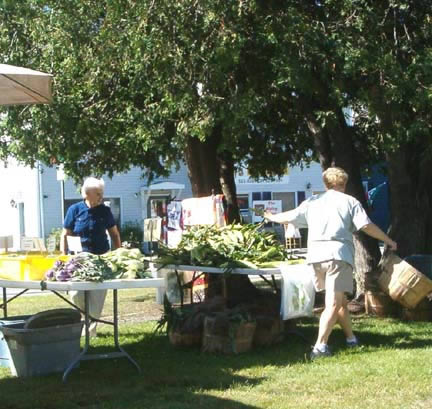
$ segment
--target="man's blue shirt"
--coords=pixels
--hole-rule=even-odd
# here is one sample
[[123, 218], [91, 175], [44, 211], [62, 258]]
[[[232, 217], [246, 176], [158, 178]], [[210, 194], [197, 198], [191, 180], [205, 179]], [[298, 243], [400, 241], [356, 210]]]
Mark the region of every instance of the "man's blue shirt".
[[97, 206], [92, 208], [88, 207], [84, 200], [70, 206], [66, 214], [63, 227], [72, 231], [74, 235], [80, 237], [83, 251], [95, 254], [103, 254], [109, 250], [109, 245], [106, 230], [112, 228], [115, 224], [114, 218], [109, 207], [103, 204]]

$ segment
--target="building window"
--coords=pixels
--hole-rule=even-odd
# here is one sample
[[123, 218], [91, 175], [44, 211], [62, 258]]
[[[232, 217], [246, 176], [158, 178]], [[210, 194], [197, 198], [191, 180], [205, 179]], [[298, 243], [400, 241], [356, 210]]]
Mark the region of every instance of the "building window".
[[282, 211], [286, 211], [294, 209], [296, 207], [295, 200], [295, 193], [293, 192], [273, 192], [273, 200], [281, 200], [282, 204]]
[[298, 191], [297, 194], [297, 206], [299, 205], [305, 200], [306, 196], [305, 191]]
[[237, 198], [237, 203], [240, 211], [248, 211], [249, 209], [249, 199], [248, 195], [238, 195]]
[[252, 195], [252, 201], [256, 201], [261, 200], [262, 194], [261, 196], [261, 192], [253, 192]]
[[268, 200], [272, 200], [272, 192], [253, 192], [252, 195], [252, 201]]

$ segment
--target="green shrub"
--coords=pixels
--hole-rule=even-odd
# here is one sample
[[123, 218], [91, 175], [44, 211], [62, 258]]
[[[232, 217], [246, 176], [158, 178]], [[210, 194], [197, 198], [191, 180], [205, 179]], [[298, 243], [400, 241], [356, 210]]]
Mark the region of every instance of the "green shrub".
[[63, 229], [61, 228], [53, 228], [48, 236], [48, 241], [52, 236], [53, 238], [54, 236], [56, 245], [55, 250], [58, 251], [60, 250], [60, 244], [61, 234]]
[[142, 224], [137, 221], [132, 222], [127, 222], [123, 224], [120, 230], [120, 234], [122, 242], [133, 243], [135, 248], [135, 246], [139, 247], [143, 240], [143, 229]]

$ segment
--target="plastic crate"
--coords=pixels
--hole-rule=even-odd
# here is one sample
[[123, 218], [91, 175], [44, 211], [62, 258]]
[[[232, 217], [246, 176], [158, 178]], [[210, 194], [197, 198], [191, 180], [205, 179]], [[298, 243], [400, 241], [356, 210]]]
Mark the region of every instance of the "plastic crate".
[[28, 256], [25, 263], [24, 272], [24, 280], [41, 280], [45, 279], [45, 273], [54, 266], [54, 264], [57, 260], [66, 261], [69, 259], [69, 256], [62, 255], [50, 256], [35, 255], [33, 256]]
[[13, 280], [17, 281], [24, 280], [24, 277], [26, 268], [26, 264], [27, 256], [23, 255], [0, 255], [0, 278], [3, 279]]
[[69, 260], [70, 256], [60, 255], [48, 256], [50, 255], [35, 254], [37, 255], [4, 255], [0, 256], [0, 279], [5, 279], [17, 281], [40, 280], [44, 280], [46, 271], [53, 267], [54, 263], [58, 260], [66, 261]]
[[7, 325], [0, 328], [9, 348], [11, 363], [10, 368], [13, 376], [23, 377], [49, 374], [55, 372], [64, 372], [80, 352], [80, 341], [83, 324], [78, 311], [71, 309], [59, 309], [46, 311], [36, 314], [23, 322]]
[[[2, 332], [0, 332], [0, 367], [11, 367], [11, 358], [9, 348]], [[29, 314], [25, 316], [19, 316], [7, 317], [0, 319], [0, 327], [7, 325], [24, 324], [27, 319], [31, 317]]]

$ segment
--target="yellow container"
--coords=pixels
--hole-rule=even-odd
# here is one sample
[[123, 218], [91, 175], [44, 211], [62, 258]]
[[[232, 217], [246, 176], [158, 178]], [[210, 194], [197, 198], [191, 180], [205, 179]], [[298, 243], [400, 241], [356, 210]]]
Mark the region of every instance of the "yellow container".
[[54, 266], [54, 263], [58, 260], [65, 261], [69, 260], [69, 256], [59, 255], [49, 256], [36, 255], [32, 256], [28, 256], [26, 262], [24, 272], [24, 280], [45, 280], [45, 273]]
[[68, 261], [71, 256], [59, 255], [53, 255], [51, 256], [38, 254], [36, 255], [0, 255], [0, 279], [5, 279], [17, 281], [23, 281], [34, 280], [36, 281], [45, 279], [45, 273], [52, 268], [54, 264], [57, 260]]
[[13, 280], [17, 281], [24, 280], [24, 274], [26, 267], [26, 262], [27, 256], [23, 255], [0, 255], [0, 279], [4, 279]]

